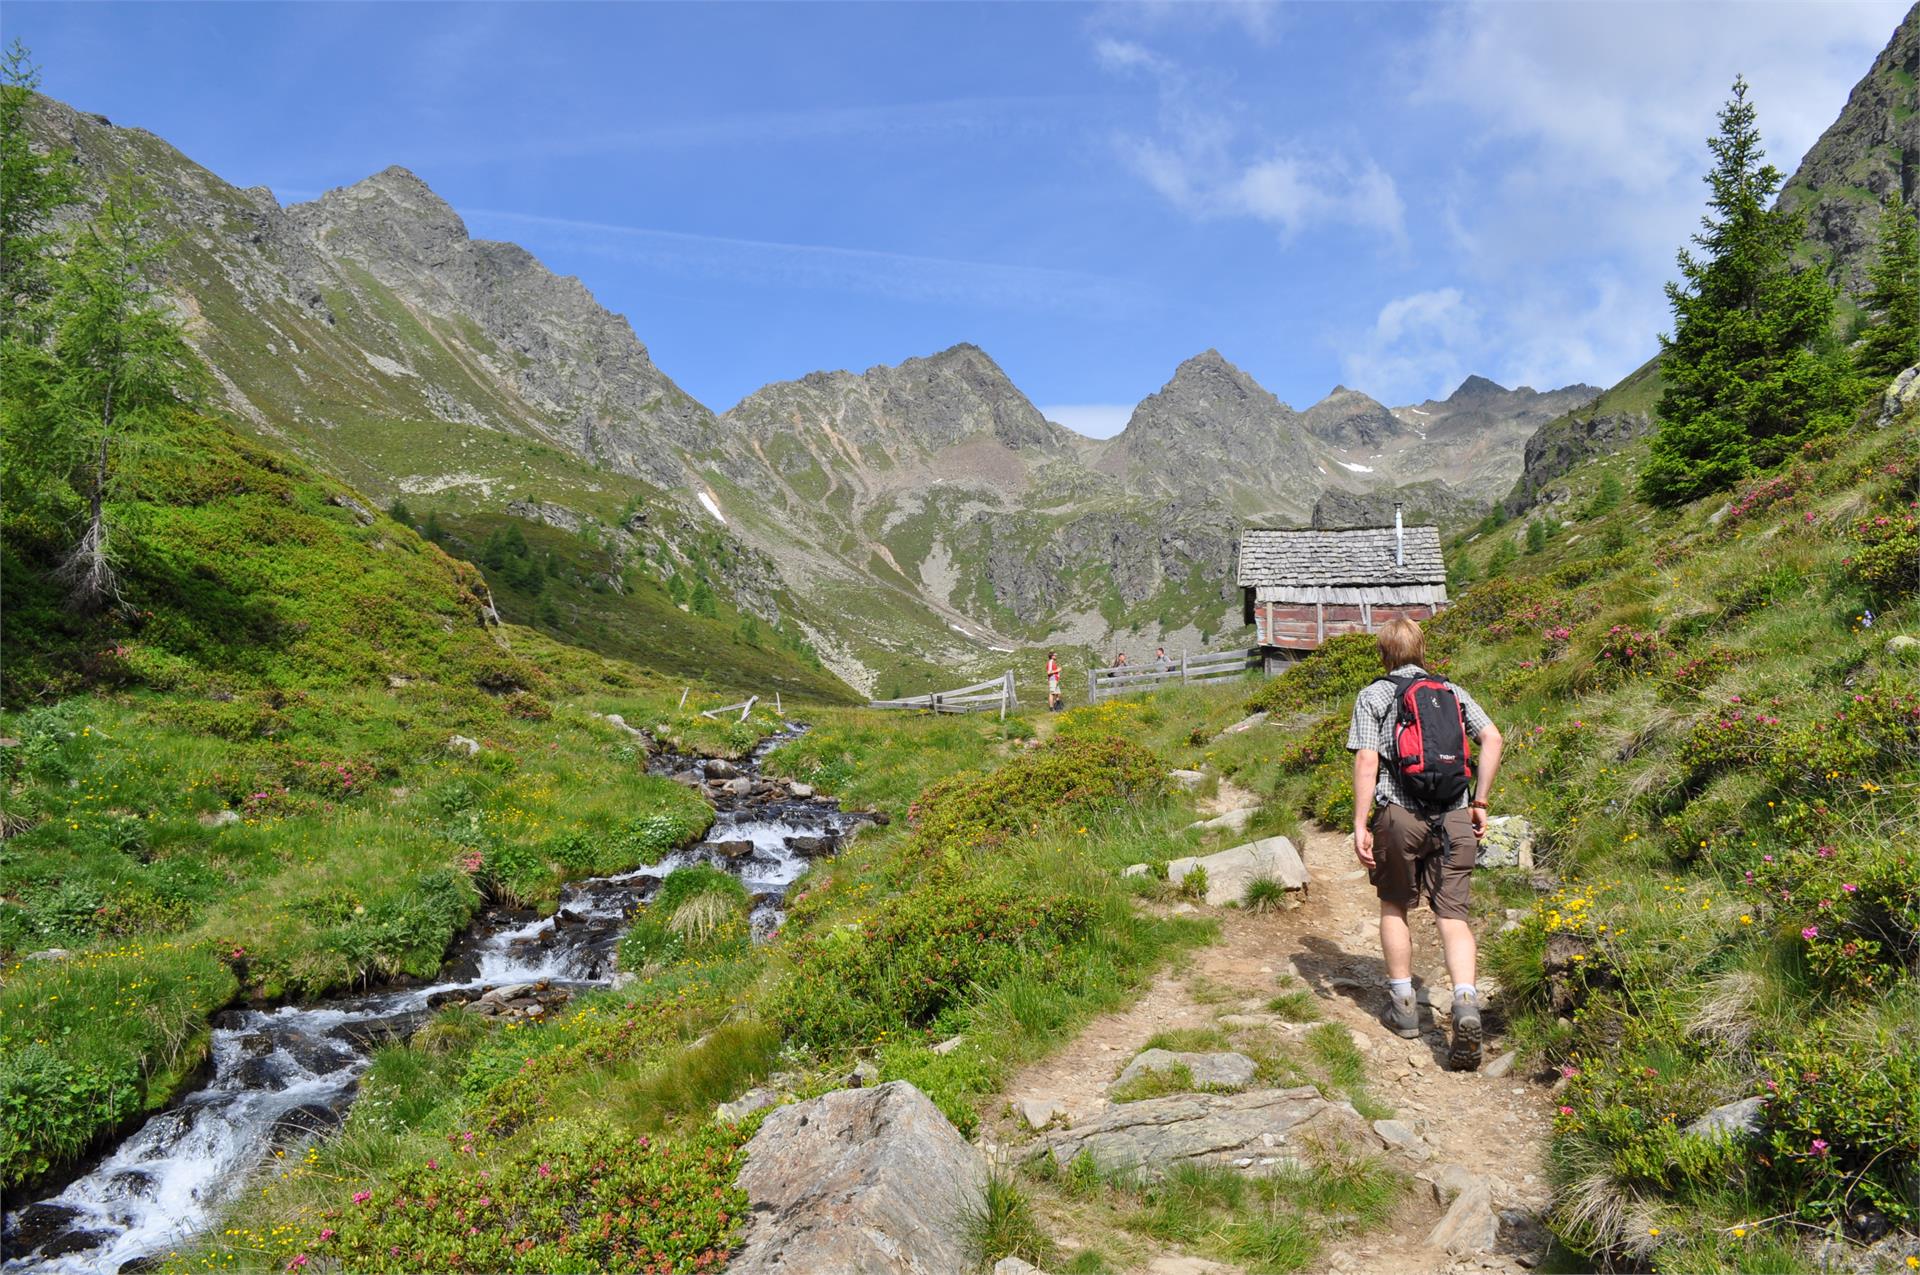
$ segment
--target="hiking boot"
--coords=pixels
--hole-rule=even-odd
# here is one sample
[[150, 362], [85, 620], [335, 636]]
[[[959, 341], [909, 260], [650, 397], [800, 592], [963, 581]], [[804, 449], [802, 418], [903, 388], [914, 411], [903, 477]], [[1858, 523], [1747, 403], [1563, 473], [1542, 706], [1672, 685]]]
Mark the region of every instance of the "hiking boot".
[[1479, 1068], [1482, 1056], [1482, 1021], [1476, 996], [1470, 992], [1454, 997], [1451, 1016], [1452, 1040], [1447, 1064], [1454, 1070], [1473, 1071]]
[[1413, 993], [1396, 994], [1389, 988], [1390, 1002], [1381, 1020], [1387, 1027], [1403, 1038], [1416, 1038], [1420, 1035], [1417, 1004]]

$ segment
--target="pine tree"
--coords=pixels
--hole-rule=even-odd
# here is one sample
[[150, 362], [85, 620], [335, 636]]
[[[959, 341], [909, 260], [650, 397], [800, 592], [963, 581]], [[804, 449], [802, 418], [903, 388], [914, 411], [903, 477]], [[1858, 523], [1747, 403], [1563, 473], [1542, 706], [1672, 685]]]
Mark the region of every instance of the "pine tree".
[[402, 500], [395, 499], [388, 508], [389, 516], [397, 522], [410, 527], [414, 525], [413, 517], [409, 509]]
[[1869, 270], [1870, 289], [1862, 304], [1872, 318], [1855, 353], [1855, 367], [1872, 389], [1878, 389], [1909, 367], [1920, 364], [1920, 223], [1895, 190], [1885, 200], [1879, 232], [1879, 254]]
[[1624, 485], [1616, 475], [1610, 471], [1603, 474], [1595, 490], [1588, 503], [1585, 516], [1589, 518], [1599, 517], [1618, 507], [1625, 495]]
[[167, 247], [153, 232], [152, 206], [135, 182], [115, 182], [94, 219], [76, 232], [52, 298], [52, 350], [58, 368], [53, 394], [64, 437], [74, 441], [78, 489], [89, 505], [83, 529], [58, 572], [69, 588], [68, 605], [82, 613], [94, 612], [120, 599], [108, 509], [116, 468], [124, 468], [125, 452], [189, 397], [191, 357], [174, 320], [152, 290], [146, 277]]
[[430, 509], [419, 528], [419, 532], [422, 537], [430, 542], [437, 544], [443, 543], [447, 534], [438, 517], [437, 512]]
[[1845, 422], [1853, 389], [1832, 333], [1833, 293], [1816, 270], [1793, 270], [1790, 256], [1802, 233], [1800, 215], [1770, 206], [1782, 176], [1765, 158], [1746, 83], [1741, 77], [1719, 115], [1720, 133], [1707, 141], [1716, 163], [1704, 179], [1711, 191], [1702, 231], [1692, 238], [1701, 258], [1682, 248], [1677, 258], [1682, 279], [1665, 289], [1675, 316], [1674, 334], [1662, 337], [1662, 371], [1667, 387], [1655, 411], [1660, 424], [1642, 480], [1643, 493], [1656, 503], [1677, 503], [1729, 485], [1758, 467], [1778, 462], [1803, 440]]
[[1546, 546], [1548, 538], [1548, 528], [1543, 520], [1536, 519], [1528, 525], [1526, 536], [1526, 552], [1530, 555], [1537, 554], [1543, 551]]

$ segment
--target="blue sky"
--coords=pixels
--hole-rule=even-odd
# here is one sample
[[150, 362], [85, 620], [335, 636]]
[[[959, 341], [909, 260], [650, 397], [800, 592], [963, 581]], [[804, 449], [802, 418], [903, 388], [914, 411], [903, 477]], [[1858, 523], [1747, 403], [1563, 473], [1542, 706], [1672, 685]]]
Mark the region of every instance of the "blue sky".
[[864, 368], [970, 341], [983, 346], [1052, 417], [1107, 434], [1186, 357], [1213, 346], [1300, 408], [1342, 382], [1396, 404], [1443, 394], [1471, 371], [1511, 384], [1612, 383], [1655, 351], [1674, 254], [1700, 214], [1705, 135], [1736, 71], [1751, 80], [1771, 158], [1787, 171], [1832, 119], [1904, 14], [1901, 4], [1734, 5], [788, 4], [668, 5], [45, 4], [8, 0], [3, 34], [27, 40], [55, 97], [159, 134], [230, 182], [269, 185], [288, 203], [398, 163], [417, 172], [464, 215], [474, 235], [518, 241], [630, 319], [664, 371], [718, 411], [764, 383], [824, 368]]

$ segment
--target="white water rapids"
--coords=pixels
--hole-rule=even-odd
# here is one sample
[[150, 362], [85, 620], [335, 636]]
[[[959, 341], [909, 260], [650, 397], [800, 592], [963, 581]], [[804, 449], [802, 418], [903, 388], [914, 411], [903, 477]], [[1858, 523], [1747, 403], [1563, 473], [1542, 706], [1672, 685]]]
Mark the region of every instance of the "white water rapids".
[[[408, 1037], [450, 993], [546, 979], [584, 991], [612, 982], [614, 949], [633, 909], [652, 895], [664, 873], [688, 864], [709, 861], [740, 878], [754, 899], [754, 931], [762, 936], [779, 923], [781, 897], [814, 855], [830, 852], [863, 816], [844, 813], [830, 800], [798, 800], [758, 782], [763, 755], [792, 732], [759, 748], [738, 770], [755, 789], [746, 795], [709, 792], [718, 807], [714, 825], [703, 841], [629, 873], [571, 883], [553, 918], [491, 909], [457, 945], [442, 982], [301, 1006], [229, 1010], [214, 1017], [210, 1080], [146, 1122], [58, 1193], [5, 1213], [3, 1275], [90, 1275], [144, 1269], [203, 1230], [278, 1148], [298, 1147], [344, 1120], [374, 1047]], [[655, 763], [656, 771], [696, 772], [699, 760], [670, 757]]]

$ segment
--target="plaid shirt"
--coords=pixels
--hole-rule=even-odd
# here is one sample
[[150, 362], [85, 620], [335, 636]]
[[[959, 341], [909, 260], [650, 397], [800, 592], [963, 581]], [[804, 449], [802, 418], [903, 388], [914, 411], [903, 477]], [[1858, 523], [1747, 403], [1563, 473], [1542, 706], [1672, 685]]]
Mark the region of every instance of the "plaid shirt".
[[[1351, 751], [1373, 750], [1382, 757], [1374, 797], [1376, 805], [1392, 804], [1406, 806], [1393, 781], [1393, 727], [1396, 714], [1396, 700], [1393, 685], [1381, 679], [1369, 685], [1356, 697], [1346, 746]], [[1463, 710], [1469, 736], [1477, 741], [1485, 729], [1493, 724], [1490, 717], [1464, 689], [1448, 680], [1447, 685], [1457, 697]], [[1408, 664], [1394, 669], [1388, 677], [1425, 676], [1425, 670], [1418, 665]], [[1470, 796], [1464, 793], [1450, 809], [1458, 809], [1467, 805]]]

